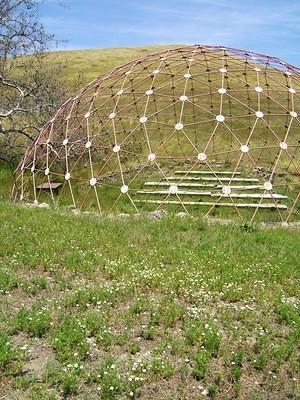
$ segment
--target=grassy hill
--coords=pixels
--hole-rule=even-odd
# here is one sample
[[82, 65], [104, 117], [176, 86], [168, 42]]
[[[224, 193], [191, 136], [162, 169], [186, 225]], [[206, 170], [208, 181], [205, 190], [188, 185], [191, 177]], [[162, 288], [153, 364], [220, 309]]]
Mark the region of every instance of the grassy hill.
[[157, 46], [141, 47], [133, 47], [89, 49], [83, 50], [63, 51], [53, 52], [49, 54], [56, 62], [60, 61], [64, 67], [64, 76], [69, 85], [72, 86], [72, 82], [79, 80], [83, 85], [89, 82], [115, 67], [135, 59], [146, 55], [164, 50], [168, 48], [173, 48], [180, 47], [180, 45], [155, 45]]
[[[300, 322], [300, 231], [280, 228], [264, 229], [246, 225], [209, 225], [200, 218], [178, 218], [170, 215], [160, 220], [152, 220], [147, 217], [133, 218], [66, 214], [63, 210], [28, 208], [7, 202], [12, 170], [0, 167], [0, 399], [23, 400], [54, 400], [62, 399], [97, 400], [153, 399], [158, 400], [202, 400], [206, 398], [221, 400], [279, 400], [300, 398], [299, 362]], [[73, 80], [80, 71], [85, 71], [83, 78], [85, 83], [119, 63], [157, 49], [90, 50], [58, 53], [52, 55], [67, 60], [65, 74]]]

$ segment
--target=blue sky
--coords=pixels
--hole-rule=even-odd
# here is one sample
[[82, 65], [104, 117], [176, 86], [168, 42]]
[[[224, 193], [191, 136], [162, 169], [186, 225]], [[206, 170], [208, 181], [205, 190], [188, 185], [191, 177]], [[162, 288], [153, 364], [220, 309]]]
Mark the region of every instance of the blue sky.
[[[261, 52], [276, 56], [295, 65], [300, 65], [300, 0], [150, 0], [44, 0], [41, 9], [41, 17], [44, 24], [49, 31], [55, 34], [57, 40], [67, 41], [59, 44], [59, 48], [71, 49], [129, 46], [153, 44], [216, 44]], [[63, 7], [59, 5], [60, 1], [64, 3]]]

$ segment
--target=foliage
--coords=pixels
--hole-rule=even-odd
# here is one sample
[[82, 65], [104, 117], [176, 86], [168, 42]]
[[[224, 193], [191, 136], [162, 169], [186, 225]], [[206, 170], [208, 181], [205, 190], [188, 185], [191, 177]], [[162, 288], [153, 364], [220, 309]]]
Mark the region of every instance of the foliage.
[[49, 55], [45, 52], [53, 36], [46, 33], [43, 26], [39, 20], [38, 13], [39, 1], [31, 0], [0, 0], [0, 93], [1, 97], [0, 116], [0, 159], [7, 161], [15, 160], [24, 150], [25, 146], [30, 143], [46, 120], [66, 95], [66, 90], [59, 77], [62, 65], [53, 62], [49, 63]]

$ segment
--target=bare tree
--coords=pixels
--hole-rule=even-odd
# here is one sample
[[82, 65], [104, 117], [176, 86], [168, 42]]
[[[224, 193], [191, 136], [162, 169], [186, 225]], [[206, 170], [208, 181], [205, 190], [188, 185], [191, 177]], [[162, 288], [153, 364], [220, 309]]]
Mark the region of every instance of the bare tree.
[[39, 21], [38, 14], [39, 0], [0, 0], [0, 159], [8, 161], [14, 160], [32, 139], [48, 117], [66, 95], [66, 90], [59, 78], [62, 66], [57, 64], [53, 56], [45, 51], [53, 37], [46, 33], [43, 26]]

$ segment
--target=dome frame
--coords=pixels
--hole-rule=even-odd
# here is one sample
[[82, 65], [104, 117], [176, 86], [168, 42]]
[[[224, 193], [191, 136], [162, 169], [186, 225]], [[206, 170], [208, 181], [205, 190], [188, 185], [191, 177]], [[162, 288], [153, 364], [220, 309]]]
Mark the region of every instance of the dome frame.
[[[16, 170], [12, 193], [14, 200], [29, 201], [37, 204], [45, 198], [57, 204], [66, 204], [65, 199], [76, 208], [101, 212], [108, 210], [127, 211], [129, 206], [134, 213], [165, 207], [190, 213], [197, 209], [205, 210], [200, 215], [218, 215], [220, 208], [222, 218], [233, 213], [242, 221], [271, 220], [287, 223], [299, 220], [300, 180], [300, 119], [298, 115], [300, 97], [300, 69], [276, 58], [258, 53], [220, 46], [193, 45], [166, 50], [139, 58], [117, 67], [94, 80], [68, 99], [44, 126], [26, 151]], [[51, 185], [53, 180], [62, 184], [61, 193], [56, 195]], [[153, 176], [156, 180], [152, 187], [147, 180]], [[46, 195], [41, 187], [48, 183], [48, 191]], [[103, 208], [102, 197], [107, 204]]]

